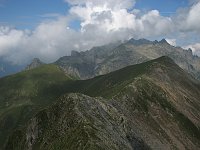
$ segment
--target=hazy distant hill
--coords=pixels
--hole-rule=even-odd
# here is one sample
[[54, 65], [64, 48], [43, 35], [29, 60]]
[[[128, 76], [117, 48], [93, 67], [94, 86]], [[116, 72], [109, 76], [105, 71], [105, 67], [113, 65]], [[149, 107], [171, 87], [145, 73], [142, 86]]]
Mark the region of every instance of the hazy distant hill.
[[4, 61], [0, 58], [0, 78], [4, 76], [5, 76], [19, 72], [22, 70], [23, 70], [24, 66], [25, 65], [15, 65], [8, 62]]
[[63, 68], [66, 72], [78, 77], [82, 79], [85, 79], [104, 74], [120, 69], [129, 65], [137, 64], [143, 62], [150, 60], [155, 59], [162, 56], [168, 56], [174, 60], [180, 67], [189, 72], [194, 76], [199, 79], [200, 77], [200, 58], [193, 55], [191, 50], [185, 50], [179, 47], [175, 47], [168, 44], [166, 40], [164, 39], [160, 41], [151, 41], [144, 39], [134, 40], [136, 39], [132, 39], [122, 44], [111, 44], [100, 47], [95, 47], [88, 51], [84, 52], [75, 52], [73, 51], [71, 56], [66, 56], [61, 58], [55, 63]]
[[[37, 149], [92, 149], [172, 149], [199, 149], [200, 145], [200, 99], [200, 82], [176, 65], [173, 60], [167, 57], [160, 58], [137, 65], [129, 66], [111, 73], [93, 78], [88, 80], [74, 80], [69, 77], [64, 77], [62, 72], [55, 66], [46, 66], [46, 65], [5, 78], [1, 79], [0, 82], [7, 86], [0, 86], [0, 92], [5, 95], [1, 101], [1, 109], [0, 134], [6, 138], [6, 133], [10, 133], [9, 139], [6, 145], [6, 149], [10, 150]], [[13, 83], [13, 81], [18, 82], [17, 87]], [[11, 128], [6, 132], [4, 130]]]

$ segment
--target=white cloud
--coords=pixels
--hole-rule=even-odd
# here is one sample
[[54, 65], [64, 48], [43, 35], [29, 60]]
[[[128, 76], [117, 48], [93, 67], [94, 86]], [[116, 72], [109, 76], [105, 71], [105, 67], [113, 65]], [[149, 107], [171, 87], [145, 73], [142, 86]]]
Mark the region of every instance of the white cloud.
[[175, 46], [176, 46], [176, 39], [166, 39], [166, 40], [170, 45]]
[[82, 31], [86, 31], [92, 29], [89, 27], [96, 28], [100, 28], [103, 30], [107, 31], [108, 33], [112, 31], [117, 31], [126, 29], [132, 32], [132, 35], [139, 37], [146, 37], [156, 35], [165, 34], [169, 32], [171, 32], [173, 24], [172, 25], [172, 20], [168, 17], [162, 17], [157, 10], [152, 10], [141, 16], [138, 16], [138, 10], [135, 14], [134, 11], [131, 13], [126, 10], [128, 9], [119, 8], [121, 9], [112, 9], [106, 6], [107, 5], [100, 6], [98, 5], [96, 6], [88, 4], [85, 7], [81, 6], [76, 6], [71, 8], [70, 13], [76, 15], [82, 20], [81, 27], [82, 25]]
[[[67, 30], [67, 21], [68, 21], [66, 17], [59, 17], [57, 20], [45, 22], [41, 23], [34, 31], [23, 31], [5, 27], [0, 30], [0, 56], [2, 56], [7, 60], [11, 61], [14, 63], [27, 63], [31, 58], [35, 57], [39, 57], [45, 61], [50, 61], [54, 60], [62, 55], [64, 55], [69, 54], [69, 50], [67, 53], [67, 48], [69, 48], [73, 49], [73, 41], [72, 41], [75, 34], [73, 30]], [[71, 35], [73, 35], [72, 39]]]
[[[81, 50], [79, 51], [90, 49], [91, 47], [106, 44], [120, 40], [126, 40], [131, 37], [138, 38], [150, 38], [158, 36], [162, 36], [166, 37], [168, 34], [172, 34], [175, 30], [179, 31], [188, 30], [190, 28], [194, 30], [199, 30], [199, 18], [196, 13], [199, 13], [199, 3], [195, 4], [189, 9], [183, 11], [182, 15], [179, 13], [175, 19], [168, 17], [161, 16], [158, 10], [152, 10], [143, 14], [138, 10], [132, 9], [132, 11], [128, 11], [135, 5], [135, 0], [64, 0], [72, 5], [67, 16], [61, 16], [57, 14], [48, 14], [43, 16], [52, 19], [41, 22], [33, 31], [23, 30], [19, 30], [7, 27], [0, 27], [0, 56], [9, 61], [16, 63], [26, 63], [34, 57], [38, 57], [47, 62], [52, 62], [64, 55], [69, 55], [72, 50]], [[78, 19], [81, 23], [81, 30], [76, 30], [70, 28], [70, 22]], [[175, 45], [176, 43], [176, 39], [167, 39], [170, 44]], [[176, 22], [181, 22], [182, 25], [175, 26]], [[184, 17], [184, 23], [179, 20]]]
[[200, 21], [200, 16], [199, 18], [200, 10], [200, 1], [199, 1], [195, 3], [189, 8], [181, 9], [177, 12], [177, 16], [175, 17], [174, 21], [177, 25], [177, 29], [181, 31], [192, 32], [190, 31], [200, 32], [200, 25], [199, 27]]
[[200, 10], [200, 2], [196, 3], [198, 4], [193, 5], [188, 14], [186, 21], [187, 25], [186, 28], [190, 30], [196, 30], [200, 31], [200, 16], [199, 18]]
[[192, 49], [193, 53], [196, 55], [200, 56], [200, 43], [196, 43], [194, 44], [189, 45], [183, 47], [186, 49], [190, 49], [188, 48]]
[[103, 7], [107, 7], [113, 9], [129, 8], [132, 8], [135, 4], [135, 0], [91, 0], [93, 1], [89, 0], [66, 0], [64, 1], [72, 5], [80, 5], [78, 6], [85, 5], [96, 6]]

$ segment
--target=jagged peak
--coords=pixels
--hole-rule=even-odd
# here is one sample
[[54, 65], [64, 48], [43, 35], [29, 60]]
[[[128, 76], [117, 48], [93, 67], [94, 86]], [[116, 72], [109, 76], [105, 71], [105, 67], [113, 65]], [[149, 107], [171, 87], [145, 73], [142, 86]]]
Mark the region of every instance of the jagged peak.
[[38, 67], [42, 65], [43, 64], [45, 64], [38, 58], [34, 58], [31, 63], [27, 66], [25, 70], [30, 70]]
[[166, 39], [162, 39], [162, 40], [158, 42], [164, 44], [169, 44]]
[[38, 58], [33, 58], [32, 63], [44, 63]]
[[71, 56], [75, 56], [75, 57], [80, 55], [81, 54], [77, 51], [73, 50], [71, 52]]
[[150, 44], [153, 42], [151, 41], [143, 38], [141, 39], [136, 39], [132, 38], [127, 42], [134, 45]]
[[188, 49], [189, 52], [193, 52], [191, 48]]

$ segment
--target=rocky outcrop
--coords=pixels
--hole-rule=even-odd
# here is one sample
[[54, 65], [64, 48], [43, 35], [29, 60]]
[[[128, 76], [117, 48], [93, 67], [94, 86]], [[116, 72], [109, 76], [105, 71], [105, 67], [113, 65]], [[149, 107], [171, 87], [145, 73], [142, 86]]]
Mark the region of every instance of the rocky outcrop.
[[34, 58], [31, 63], [31, 64], [28, 65], [25, 70], [30, 70], [38, 67], [44, 64], [42, 61], [41, 62], [39, 58]]
[[82, 52], [78, 52], [72, 51], [72, 56], [63, 57], [54, 63], [60, 66], [66, 70], [70, 67], [70, 70], [77, 70], [73, 73], [80, 77], [82, 79], [86, 79], [111, 72], [125, 67], [131, 65], [138, 64], [150, 60], [158, 58], [162, 56], [168, 56], [174, 60], [180, 67], [191, 74], [198, 79], [200, 78], [200, 58], [193, 55], [191, 50], [185, 50], [180, 47], [175, 47], [171, 45], [164, 39], [160, 41], [151, 41], [144, 39], [134, 40], [136, 39], [131, 39], [123, 43], [117, 43], [100, 47], [96, 47], [88, 51]]
[[[200, 103], [199, 99], [200, 95], [200, 83], [189, 74], [175, 64], [173, 60], [168, 57], [161, 57], [161, 58], [137, 65], [127, 67], [117, 71], [88, 80], [71, 82], [61, 87], [64, 88], [66, 93], [75, 92], [70, 94], [65, 94], [58, 99], [56, 103], [46, 108], [38, 113], [23, 127], [14, 132], [9, 138], [6, 148], [10, 150], [15, 149], [49, 149], [89, 149], [93, 150], [98, 149], [107, 149], [116, 150], [125, 149], [129, 150], [138, 149], [162, 149], [166, 150], [173, 149], [199, 149], [200, 145], [200, 120]], [[80, 91], [82, 94], [75, 93]]]

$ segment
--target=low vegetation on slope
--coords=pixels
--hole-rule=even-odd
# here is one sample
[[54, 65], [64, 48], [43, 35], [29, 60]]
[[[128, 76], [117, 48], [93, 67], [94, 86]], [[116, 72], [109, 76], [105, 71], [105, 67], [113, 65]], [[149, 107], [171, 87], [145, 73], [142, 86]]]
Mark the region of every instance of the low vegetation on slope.
[[[169, 149], [198, 149], [200, 145], [200, 129], [199, 131], [200, 124], [199, 120], [200, 114], [200, 86], [199, 82], [181, 69], [169, 57], [161, 57], [161, 58], [144, 63], [124, 68], [114, 72], [87, 80], [70, 80], [69, 77], [64, 77], [62, 72], [54, 65], [54, 69], [58, 70], [54, 79], [54, 83], [51, 79], [38, 77], [42, 87], [38, 92], [39, 96], [34, 97], [31, 101], [45, 109], [41, 111], [30, 120], [25, 125], [18, 128], [11, 135], [8, 141], [6, 148], [10, 150], [15, 149], [109, 149], [160, 149], [164, 148]], [[66, 95], [56, 100], [56, 98], [66, 93], [83, 93], [77, 94]], [[43, 80], [53, 83], [43, 87]], [[17, 117], [19, 118], [24, 115], [19, 114]], [[23, 72], [25, 75], [27, 77], [28, 72]], [[29, 116], [34, 116], [31, 111]], [[50, 106], [54, 100], [56, 103]], [[27, 114], [28, 110], [22, 112]], [[62, 77], [58, 77], [59, 72]], [[102, 98], [92, 98], [97, 96]], [[13, 117], [14, 113], [9, 116]], [[47, 104], [50, 107], [46, 108]], [[8, 89], [15, 89], [13, 87]], [[29, 107], [32, 109], [35, 107]], [[7, 111], [5, 114], [8, 115]]]
[[71, 78], [67, 77], [57, 66], [53, 65], [44, 65], [40, 67], [32, 70], [24, 71], [20, 73], [2, 78], [0, 80], [0, 119], [0, 145], [2, 146], [5, 141], [7, 137], [13, 129], [27, 121], [32, 115], [40, 109], [45, 107], [47, 105], [51, 104], [53, 100], [61, 95], [63, 89], [55, 89], [50, 92], [46, 91], [47, 88], [62, 84], [65, 81], [71, 80]]
[[[7, 145], [6, 149], [12, 150], [13, 149], [17, 150], [28, 149], [58, 150], [58, 149], [62, 150], [65, 149], [69, 150], [82, 149], [90, 150], [111, 149], [121, 149], [128, 150], [132, 148], [131, 145], [126, 137], [126, 133], [122, 130], [121, 117], [118, 111], [113, 107], [105, 103], [107, 100], [100, 98], [93, 98], [80, 94], [68, 94], [61, 97], [57, 103], [51, 107], [42, 111], [35, 116], [28, 124], [27, 128], [20, 130], [16, 131], [14, 135], [10, 139]], [[149, 148], [141, 141], [136, 146], [143, 148]]]

